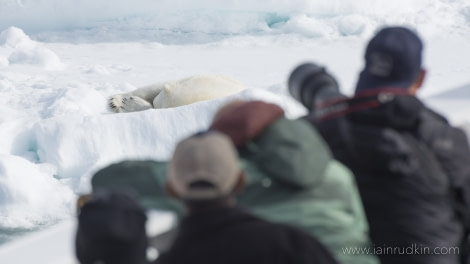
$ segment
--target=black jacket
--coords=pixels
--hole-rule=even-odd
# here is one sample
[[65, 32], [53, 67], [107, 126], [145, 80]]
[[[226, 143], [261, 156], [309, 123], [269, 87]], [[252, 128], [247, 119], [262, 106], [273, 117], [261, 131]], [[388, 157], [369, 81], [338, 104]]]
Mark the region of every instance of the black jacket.
[[285, 264], [290, 263], [294, 264], [337, 263], [326, 249], [312, 237], [294, 228], [284, 225], [271, 223], [251, 215], [237, 208], [222, 208], [190, 215], [181, 221], [178, 234], [171, 248], [157, 259], [156, 264], [177, 264], [181, 263], [202, 264], [242, 264]]
[[[456, 248], [462, 245], [468, 220], [466, 212], [470, 211], [470, 154], [469, 145], [465, 135], [461, 130], [451, 127], [445, 119], [424, 106], [416, 97], [401, 95], [388, 95], [387, 101], [381, 101], [379, 96], [371, 96], [366, 108], [356, 107], [357, 111], [345, 111], [345, 115], [341, 115], [319, 121], [311, 115], [309, 119], [318, 129], [330, 146], [336, 158], [349, 167], [355, 174], [370, 227], [371, 237], [379, 257], [383, 263], [458, 263], [464, 248]], [[447, 254], [439, 254], [445, 251], [453, 251]], [[407, 249], [414, 254], [406, 254]]]

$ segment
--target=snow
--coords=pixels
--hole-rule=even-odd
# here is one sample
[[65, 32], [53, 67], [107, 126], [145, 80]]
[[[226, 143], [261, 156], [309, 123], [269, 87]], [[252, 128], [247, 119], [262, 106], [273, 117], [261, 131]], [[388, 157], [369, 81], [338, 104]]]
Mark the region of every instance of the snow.
[[[48, 264], [76, 264], [74, 249], [75, 233], [70, 231], [77, 229], [77, 221], [73, 218], [65, 220], [51, 228], [38, 231], [28, 236], [22, 237], [0, 247], [0, 263], [11, 264], [41, 263]], [[152, 235], [160, 234], [174, 227], [175, 223], [175, 216], [171, 213], [150, 210], [147, 214], [148, 219], [146, 227], [147, 234]], [[149, 251], [148, 257], [157, 258], [158, 252]]]
[[[277, 103], [285, 109], [290, 119], [304, 115], [305, 109], [288, 95], [286, 82], [291, 70], [302, 62], [313, 61], [324, 65], [338, 80], [344, 93], [350, 94], [363, 64], [362, 58], [365, 45], [376, 29], [383, 25], [406, 25], [416, 29], [425, 42], [424, 65], [428, 69], [425, 84], [419, 95], [429, 104], [449, 117], [452, 122], [469, 130], [470, 70], [470, 3], [466, 0], [430, 0], [362, 1], [278, 0], [261, 1], [241, 0], [159, 0], [110, 1], [106, 0], [0, 0], [0, 238], [17, 230], [28, 232], [73, 218], [76, 195], [90, 191], [89, 180], [95, 171], [110, 163], [125, 159], [168, 159], [177, 140], [208, 126], [215, 110], [226, 101], [235, 98], [254, 98]], [[250, 88], [235, 96], [180, 107], [114, 115], [106, 109], [107, 97], [152, 83], [206, 73], [222, 73], [238, 79]]]

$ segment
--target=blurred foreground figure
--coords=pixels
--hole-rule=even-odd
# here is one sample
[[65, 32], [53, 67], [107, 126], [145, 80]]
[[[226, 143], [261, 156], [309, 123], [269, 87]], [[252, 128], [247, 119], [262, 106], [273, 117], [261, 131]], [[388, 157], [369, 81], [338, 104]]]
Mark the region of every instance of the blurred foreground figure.
[[[221, 132], [229, 137], [238, 151], [241, 166], [246, 173], [246, 186], [237, 196], [238, 203], [255, 215], [273, 222], [286, 224], [300, 229], [317, 239], [333, 256], [338, 263], [375, 264], [379, 261], [373, 253], [354, 252], [354, 250], [369, 250], [371, 246], [366, 218], [354, 177], [345, 166], [333, 159], [326, 143], [306, 120], [292, 120], [285, 117], [283, 109], [274, 104], [258, 101], [229, 103], [218, 111], [209, 130]], [[106, 188], [132, 188], [139, 193], [140, 201], [145, 207], [172, 211], [184, 216], [186, 210], [178, 203], [165, 194], [165, 184], [167, 180], [167, 161], [125, 161], [109, 165], [96, 173], [92, 179], [93, 192]], [[294, 248], [303, 248], [301, 244], [292, 244]]]
[[188, 213], [181, 222], [173, 245], [157, 259], [157, 264], [175, 264], [184, 263], [205, 264], [218, 263], [232, 264], [248, 263], [259, 264], [287, 264], [294, 263], [298, 264], [325, 263], [332, 264], [336, 262], [327, 250], [319, 243], [307, 234], [290, 226], [268, 222], [252, 215], [243, 210], [236, 205], [236, 195], [243, 190], [245, 180], [245, 176], [239, 165], [237, 152], [229, 138], [218, 132], [211, 132], [195, 135], [183, 140], [177, 145], [172, 159], [169, 164], [167, 184], [168, 192], [174, 197], [182, 201], [186, 208]]
[[350, 249], [368, 250], [371, 246], [368, 230], [368, 225], [354, 178], [350, 170], [332, 158], [327, 145], [318, 133], [304, 120], [291, 120], [286, 118], [282, 109], [277, 105], [260, 101], [235, 101], [224, 106], [217, 112], [210, 128], [228, 135], [237, 147], [239, 153], [249, 174], [251, 184], [240, 197], [240, 202], [248, 204], [252, 210], [270, 219], [295, 225], [306, 231], [323, 243], [340, 263], [378, 263], [374, 253], [366, 254], [349, 253]]
[[147, 264], [147, 249], [148, 243], [145, 226], [147, 218], [144, 210], [131, 195], [125, 192], [117, 191], [101, 191], [93, 194], [90, 201], [87, 201], [80, 209], [78, 217], [78, 228], [76, 234], [75, 248], [77, 258], [81, 264]]
[[403, 27], [388, 27], [381, 30], [370, 40], [365, 53], [365, 67], [359, 77], [354, 97], [350, 98], [340, 94], [335, 79], [322, 68], [314, 64], [303, 65], [294, 70], [289, 80], [290, 93], [310, 110], [307, 119], [317, 128], [328, 143], [337, 159], [345, 164], [354, 172], [369, 222], [374, 251], [384, 264], [404, 263], [421, 264], [445, 263], [449, 264], [465, 263], [470, 209], [470, 157], [469, 144], [463, 131], [451, 126], [444, 117], [429, 109], [415, 96], [425, 77], [425, 70], [421, 67], [423, 44], [415, 32]]

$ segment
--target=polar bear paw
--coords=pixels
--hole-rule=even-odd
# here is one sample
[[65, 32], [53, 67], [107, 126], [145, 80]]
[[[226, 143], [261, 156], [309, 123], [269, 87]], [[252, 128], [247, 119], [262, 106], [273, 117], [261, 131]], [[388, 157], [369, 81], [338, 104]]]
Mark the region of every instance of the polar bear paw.
[[108, 98], [108, 106], [109, 110], [113, 111], [114, 112], [118, 112], [122, 105], [122, 95], [115, 95]]
[[141, 111], [153, 108], [152, 104], [145, 100], [137, 96], [118, 94], [120, 95], [115, 95], [109, 98], [109, 106], [110, 110], [117, 113]]

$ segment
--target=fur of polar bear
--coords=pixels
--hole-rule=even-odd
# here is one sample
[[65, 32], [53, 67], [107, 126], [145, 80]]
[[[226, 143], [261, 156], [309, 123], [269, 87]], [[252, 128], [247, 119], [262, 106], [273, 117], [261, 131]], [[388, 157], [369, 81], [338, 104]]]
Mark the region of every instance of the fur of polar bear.
[[154, 108], [168, 108], [181, 106], [201, 101], [210, 100], [234, 94], [246, 89], [245, 85], [239, 81], [224, 75], [194, 75], [186, 78], [157, 83], [142, 87], [130, 92], [121, 94], [114, 95], [109, 98], [109, 104], [110, 110], [117, 113], [141, 111]]

